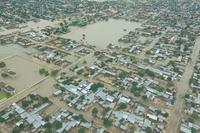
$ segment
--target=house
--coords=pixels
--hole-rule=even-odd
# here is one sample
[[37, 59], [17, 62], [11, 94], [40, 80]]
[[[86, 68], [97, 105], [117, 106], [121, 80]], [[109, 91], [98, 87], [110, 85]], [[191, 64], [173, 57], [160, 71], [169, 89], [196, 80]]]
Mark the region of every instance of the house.
[[15, 88], [14, 88], [10, 86], [6, 86], [8, 87], [5, 87], [4, 86], [3, 91], [8, 94], [13, 95], [15, 94]]

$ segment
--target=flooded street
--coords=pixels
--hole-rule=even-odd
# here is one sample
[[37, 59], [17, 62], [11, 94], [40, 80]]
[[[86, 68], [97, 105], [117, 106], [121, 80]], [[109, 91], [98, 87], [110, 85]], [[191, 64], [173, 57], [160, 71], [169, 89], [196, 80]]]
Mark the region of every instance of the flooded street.
[[98, 22], [87, 26], [82, 28], [77, 27], [73, 27], [69, 30], [71, 30], [71, 32], [62, 36], [62, 37], [69, 38], [74, 40], [79, 41], [83, 39], [83, 34], [85, 34], [85, 40], [86, 40], [88, 44], [93, 45], [99, 48], [104, 48], [110, 43], [118, 43], [118, 39], [125, 35], [126, 34], [130, 31], [140, 27], [140, 23], [133, 22], [129, 22], [124, 20], [117, 20], [111, 19], [108, 21]]

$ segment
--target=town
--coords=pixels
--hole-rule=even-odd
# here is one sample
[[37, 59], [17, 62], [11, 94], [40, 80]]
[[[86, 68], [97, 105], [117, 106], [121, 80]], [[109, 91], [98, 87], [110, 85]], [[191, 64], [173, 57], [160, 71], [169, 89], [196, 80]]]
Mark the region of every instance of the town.
[[29, 1], [23, 0], [0, 0], [0, 132], [5, 133], [82, 133], [183, 133], [196, 133], [200, 132], [200, 38], [200, 2], [196, 0], [139, 0], [33, 0]]

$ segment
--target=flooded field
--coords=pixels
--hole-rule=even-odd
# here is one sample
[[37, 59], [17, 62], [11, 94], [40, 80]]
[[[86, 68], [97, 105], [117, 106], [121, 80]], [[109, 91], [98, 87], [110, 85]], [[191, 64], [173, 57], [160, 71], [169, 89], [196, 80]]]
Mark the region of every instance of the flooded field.
[[122, 37], [122, 36], [126, 34], [130, 31], [135, 29], [136, 28], [140, 27], [140, 23], [133, 22], [129, 22], [124, 20], [117, 20], [111, 19], [108, 21], [98, 22], [94, 24], [92, 24], [82, 28], [77, 27], [73, 27], [71, 28], [71, 32], [62, 36], [63, 37], [73, 39], [77, 41], [79, 41], [83, 39], [83, 34], [85, 34], [85, 40], [91, 45], [97, 46], [99, 48], [104, 48], [110, 43], [118, 43], [118, 39]]
[[0, 81], [3, 81], [7, 83], [15, 88], [16, 88], [17, 93], [18, 92], [26, 88], [27, 87], [32, 85], [40, 80], [44, 77], [39, 74], [39, 69], [43, 67], [33, 62], [18, 56], [16, 56], [11, 58], [4, 60], [5, 64], [6, 62], [7, 68], [16, 73], [16, 77], [10, 78], [2, 78], [0, 75]]

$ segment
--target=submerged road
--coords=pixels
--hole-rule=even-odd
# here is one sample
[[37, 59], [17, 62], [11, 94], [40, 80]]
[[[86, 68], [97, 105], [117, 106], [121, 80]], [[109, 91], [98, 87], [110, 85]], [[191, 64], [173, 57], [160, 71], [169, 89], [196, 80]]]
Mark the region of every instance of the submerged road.
[[174, 103], [173, 109], [170, 115], [168, 123], [166, 130], [167, 133], [178, 133], [179, 131], [179, 127], [181, 123], [181, 121], [184, 117], [184, 110], [185, 106], [184, 97], [187, 92], [188, 91], [190, 87], [189, 85], [189, 81], [193, 74], [194, 68], [195, 65], [198, 59], [200, 48], [200, 37], [198, 37], [193, 48], [193, 50], [191, 56], [191, 60], [187, 65], [185, 69], [185, 71], [182, 77], [178, 83], [176, 85], [177, 91], [175, 105]]
[[[24, 98], [31, 93], [35, 91], [39, 88], [41, 87], [37, 85], [44, 84], [48, 83], [48, 81], [47, 78], [49, 77], [44, 77], [46, 78], [44, 78], [41, 80], [37, 82], [32, 85], [31, 85], [20, 92], [9, 98], [4, 101], [0, 102], [0, 111], [4, 110], [5, 109], [11, 105], [13, 103], [17, 102], [22, 99]], [[47, 82], [45, 82], [46, 80]]]

